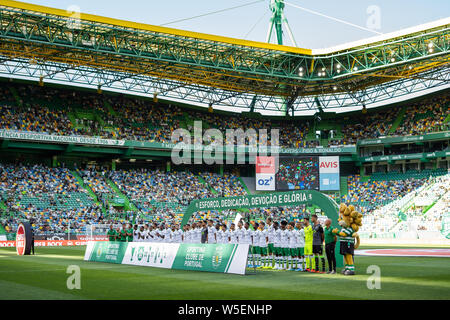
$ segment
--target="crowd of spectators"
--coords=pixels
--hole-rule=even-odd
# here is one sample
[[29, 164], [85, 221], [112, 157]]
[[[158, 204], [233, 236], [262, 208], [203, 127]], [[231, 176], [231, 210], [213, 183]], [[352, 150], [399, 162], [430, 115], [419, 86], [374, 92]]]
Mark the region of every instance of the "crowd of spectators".
[[430, 98], [424, 101], [416, 103], [406, 109], [406, 111], [404, 119], [400, 126], [395, 130], [395, 135], [418, 135], [438, 131], [444, 131], [444, 121], [450, 113], [449, 103], [450, 99], [449, 93], [442, 96]]
[[415, 190], [423, 185], [427, 179], [416, 179], [414, 178], [402, 180], [375, 180], [361, 181], [361, 176], [358, 175], [348, 176], [348, 193], [342, 197], [342, 202], [347, 203], [354, 203], [359, 204], [362, 208], [363, 213], [369, 213], [378, 207], [385, 205], [394, 200], [401, 198], [408, 193]]
[[392, 108], [386, 111], [382, 111], [369, 115], [363, 115], [352, 119], [348, 119], [346, 124], [342, 128], [343, 139], [341, 140], [341, 144], [346, 145], [355, 145], [358, 140], [370, 139], [377, 138], [381, 136], [387, 136], [392, 124], [395, 120], [400, 109], [398, 108]]
[[6, 230], [15, 231], [19, 222], [23, 219], [31, 221], [34, 227], [40, 232], [66, 232], [69, 228], [74, 232], [85, 230], [86, 225], [95, 221], [101, 221], [103, 217], [101, 207], [93, 202], [67, 168], [50, 168], [43, 165], [10, 165], [0, 164], [0, 198], [7, 207], [10, 214], [2, 216], [2, 224]]
[[209, 198], [214, 197], [208, 187], [200, 181], [198, 176], [190, 172], [180, 171], [164, 172], [157, 170], [138, 169], [134, 170], [124, 170], [110, 171], [107, 175], [130, 200], [135, 203], [150, 203], [150, 199], [153, 203], [161, 202], [176, 203], [186, 207], [193, 199]]
[[222, 177], [221, 175], [207, 172], [204, 172], [199, 175], [217, 192], [220, 197], [230, 197], [237, 196], [246, 195], [247, 193], [244, 187], [239, 180], [235, 175], [225, 173]]
[[[147, 99], [127, 97], [120, 95], [106, 95], [66, 89], [58, 89], [28, 85], [12, 85], [0, 88], [0, 129], [38, 132], [59, 135], [72, 135], [93, 136], [114, 139], [168, 143], [172, 143], [172, 131], [181, 128], [186, 128], [193, 134], [193, 121], [202, 121], [203, 131], [210, 128], [219, 129], [222, 133], [227, 144], [225, 134], [227, 129], [254, 129], [258, 135], [258, 140], [265, 141], [270, 145], [272, 140], [270, 135], [271, 129], [279, 129], [279, 142], [281, 147], [294, 148], [316, 147], [320, 145], [319, 139], [307, 139], [307, 135], [312, 129], [312, 122], [308, 120], [287, 119], [283, 121], [260, 118], [249, 118], [242, 114], [233, 115], [204, 112], [181, 108], [177, 106], [157, 103]], [[391, 127], [402, 108], [394, 107], [376, 113], [364, 114], [350, 118], [337, 119], [338, 123], [342, 123], [342, 133], [338, 139], [329, 139], [328, 146], [353, 145], [359, 140], [389, 135]], [[439, 97], [425, 99], [407, 107], [403, 120], [393, 134], [398, 135], [410, 135], [421, 134], [438, 130], [445, 130], [444, 121], [449, 113], [448, 103], [449, 98], [447, 93]], [[265, 135], [261, 130], [268, 130]]]

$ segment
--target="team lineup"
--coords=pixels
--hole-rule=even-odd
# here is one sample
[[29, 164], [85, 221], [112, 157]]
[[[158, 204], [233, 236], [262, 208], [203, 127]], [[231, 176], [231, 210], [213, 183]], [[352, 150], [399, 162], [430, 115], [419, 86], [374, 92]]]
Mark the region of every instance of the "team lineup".
[[[231, 223], [229, 227], [225, 224], [214, 224], [213, 219], [185, 225], [181, 228], [175, 224], [170, 226], [154, 223], [139, 225], [123, 224], [122, 228], [115, 229], [112, 224], [107, 234], [109, 241], [134, 242], [147, 242], [205, 244], [249, 244], [248, 267], [251, 268], [326, 273], [325, 252], [327, 258], [328, 266], [327, 273], [336, 274], [336, 266], [335, 249], [337, 238], [331, 227], [331, 220], [326, 220], [323, 227], [316, 214], [310, 217], [306, 217], [301, 221], [292, 222], [282, 221], [278, 222], [269, 217], [266, 221], [255, 222], [251, 224], [240, 220], [237, 224]], [[342, 250], [353, 255], [354, 245], [352, 237], [340, 238], [342, 255]], [[325, 242], [325, 251], [323, 246]]]

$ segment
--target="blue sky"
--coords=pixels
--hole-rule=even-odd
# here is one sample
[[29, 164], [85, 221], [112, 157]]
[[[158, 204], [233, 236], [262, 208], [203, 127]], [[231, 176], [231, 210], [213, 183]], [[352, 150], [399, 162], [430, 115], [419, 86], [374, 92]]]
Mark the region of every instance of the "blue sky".
[[[380, 28], [377, 32], [386, 33], [444, 18], [450, 16], [450, 0], [345, 0], [341, 1], [331, 0], [314, 1], [286, 0], [287, 2], [364, 27], [370, 17], [366, 11], [371, 6], [378, 6], [380, 15]], [[255, 0], [231, 0], [223, 1], [201, 0], [165, 0], [161, 1], [149, 0], [106, 1], [101, 0], [29, 0], [30, 3], [65, 9], [71, 6], [78, 6], [82, 12], [156, 25], [164, 24], [169, 22], [248, 3]], [[257, 41], [265, 41], [268, 26], [270, 17], [269, 0], [237, 9], [170, 25], [169, 27], [238, 38], [245, 38]], [[299, 47], [308, 48], [324, 48], [374, 36], [373, 32], [363, 30], [300, 10], [294, 7], [286, 5], [285, 13]], [[287, 45], [289, 41], [286, 34]], [[253, 31], [249, 33], [253, 26]]]

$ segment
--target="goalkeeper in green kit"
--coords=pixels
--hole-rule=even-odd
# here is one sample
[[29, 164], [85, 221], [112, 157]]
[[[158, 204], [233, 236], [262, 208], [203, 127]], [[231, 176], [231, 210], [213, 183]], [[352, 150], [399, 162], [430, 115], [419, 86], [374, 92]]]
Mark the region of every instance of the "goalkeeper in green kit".
[[313, 272], [314, 269], [315, 271], [315, 260], [313, 256], [313, 234], [314, 232], [308, 217], [304, 217], [304, 227], [305, 243], [304, 252], [306, 263], [306, 267], [305, 272]]

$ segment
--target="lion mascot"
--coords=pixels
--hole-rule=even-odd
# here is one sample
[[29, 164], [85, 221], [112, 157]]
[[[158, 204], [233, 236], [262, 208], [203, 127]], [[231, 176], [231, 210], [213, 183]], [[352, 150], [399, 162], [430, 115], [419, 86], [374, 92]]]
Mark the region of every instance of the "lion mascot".
[[337, 228], [332, 231], [339, 237], [340, 243], [340, 254], [344, 256], [345, 267], [342, 273], [345, 275], [355, 275], [355, 269], [353, 259], [354, 253], [354, 249], [358, 248], [360, 244], [360, 239], [358, 233], [359, 229], [362, 225], [362, 214], [356, 211], [354, 205], [349, 205], [341, 204], [339, 210], [339, 220], [340, 230]]

